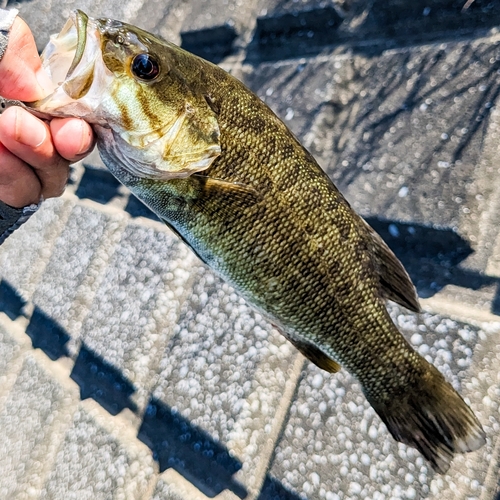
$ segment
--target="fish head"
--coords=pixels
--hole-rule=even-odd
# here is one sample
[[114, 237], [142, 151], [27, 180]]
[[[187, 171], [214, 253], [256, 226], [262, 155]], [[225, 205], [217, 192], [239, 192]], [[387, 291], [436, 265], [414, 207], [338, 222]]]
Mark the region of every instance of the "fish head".
[[92, 125], [96, 133], [98, 147], [113, 163], [133, 175], [141, 178], [168, 179], [184, 177], [208, 168], [221, 152], [217, 116], [206, 97], [185, 79], [185, 68], [181, 68], [184, 50], [134, 26], [108, 19], [94, 19], [79, 11], [75, 11], [59, 34], [53, 36], [41, 56], [43, 66], [50, 76], [54, 86], [52, 93], [43, 99], [30, 105], [36, 110], [54, 116], [83, 118]]

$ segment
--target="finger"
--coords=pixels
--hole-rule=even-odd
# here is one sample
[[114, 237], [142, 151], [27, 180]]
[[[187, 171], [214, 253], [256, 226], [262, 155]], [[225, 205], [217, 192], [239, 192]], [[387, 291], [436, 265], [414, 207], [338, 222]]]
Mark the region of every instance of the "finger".
[[7, 98], [16, 99], [24, 101], [33, 101], [43, 98], [53, 90], [53, 85], [49, 77], [43, 69], [41, 63], [33, 36], [28, 26], [21, 18], [17, 17], [9, 34], [9, 39], [6, 52], [0, 62], [0, 94]]
[[50, 121], [50, 128], [53, 142], [59, 154], [63, 157], [71, 162], [78, 161], [89, 153], [94, 148], [94, 136], [91, 127], [83, 120], [71, 118], [57, 119]]
[[13, 107], [7, 109], [0, 117], [0, 142], [15, 155], [32, 167], [40, 181], [44, 198], [48, 198], [61, 195], [64, 190], [69, 174], [69, 162], [58, 154], [52, 142], [49, 126], [20, 107]]
[[0, 143], [0, 200], [9, 205], [16, 208], [21, 208], [28, 205], [39, 202], [41, 195], [41, 184], [37, 176], [29, 166], [19, 158], [11, 153], [8, 149]]

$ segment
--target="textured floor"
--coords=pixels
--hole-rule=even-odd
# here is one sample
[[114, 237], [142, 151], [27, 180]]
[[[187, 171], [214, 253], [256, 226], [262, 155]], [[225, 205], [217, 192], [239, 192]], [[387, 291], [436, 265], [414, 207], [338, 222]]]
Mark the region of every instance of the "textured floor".
[[0, 247], [0, 499], [283, 500], [395, 499], [500, 500], [500, 160], [500, 4], [488, 0], [435, 0], [301, 0], [144, 0], [72, 1], [34, 0], [6, 3], [19, 9], [34, 31], [40, 48], [59, 30], [70, 10], [78, 7], [94, 17], [109, 16], [137, 24], [218, 63], [248, 85], [273, 108], [315, 156], [351, 203], [379, 232], [405, 264], [418, 289], [425, 312], [416, 316], [389, 303], [392, 318], [416, 349], [439, 368], [472, 406], [487, 432], [487, 444], [480, 451], [456, 458], [448, 474], [436, 475], [417, 451], [395, 442], [366, 401], [357, 382], [344, 371], [330, 376], [308, 362], [230, 288], [205, 267], [158, 219], [114, 180], [95, 154], [74, 167], [69, 188], [61, 199], [47, 201], [39, 213]]

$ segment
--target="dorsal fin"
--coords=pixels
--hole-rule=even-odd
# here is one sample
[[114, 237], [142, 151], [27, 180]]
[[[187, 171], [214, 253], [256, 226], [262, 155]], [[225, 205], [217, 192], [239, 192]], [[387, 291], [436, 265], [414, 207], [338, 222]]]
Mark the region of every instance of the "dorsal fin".
[[375, 265], [380, 279], [380, 291], [384, 298], [391, 300], [415, 312], [420, 312], [420, 307], [416, 290], [408, 274], [402, 264], [379, 235], [366, 223], [372, 240]]

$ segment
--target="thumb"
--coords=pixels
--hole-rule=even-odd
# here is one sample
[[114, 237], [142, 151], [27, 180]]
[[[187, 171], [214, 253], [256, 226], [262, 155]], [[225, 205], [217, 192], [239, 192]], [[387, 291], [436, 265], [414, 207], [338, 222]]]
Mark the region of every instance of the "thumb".
[[10, 32], [7, 49], [0, 63], [0, 94], [7, 98], [25, 101], [34, 101], [43, 98], [52, 91], [53, 86], [49, 77], [42, 67], [33, 36], [28, 26], [21, 18], [17, 17], [14, 22]]

